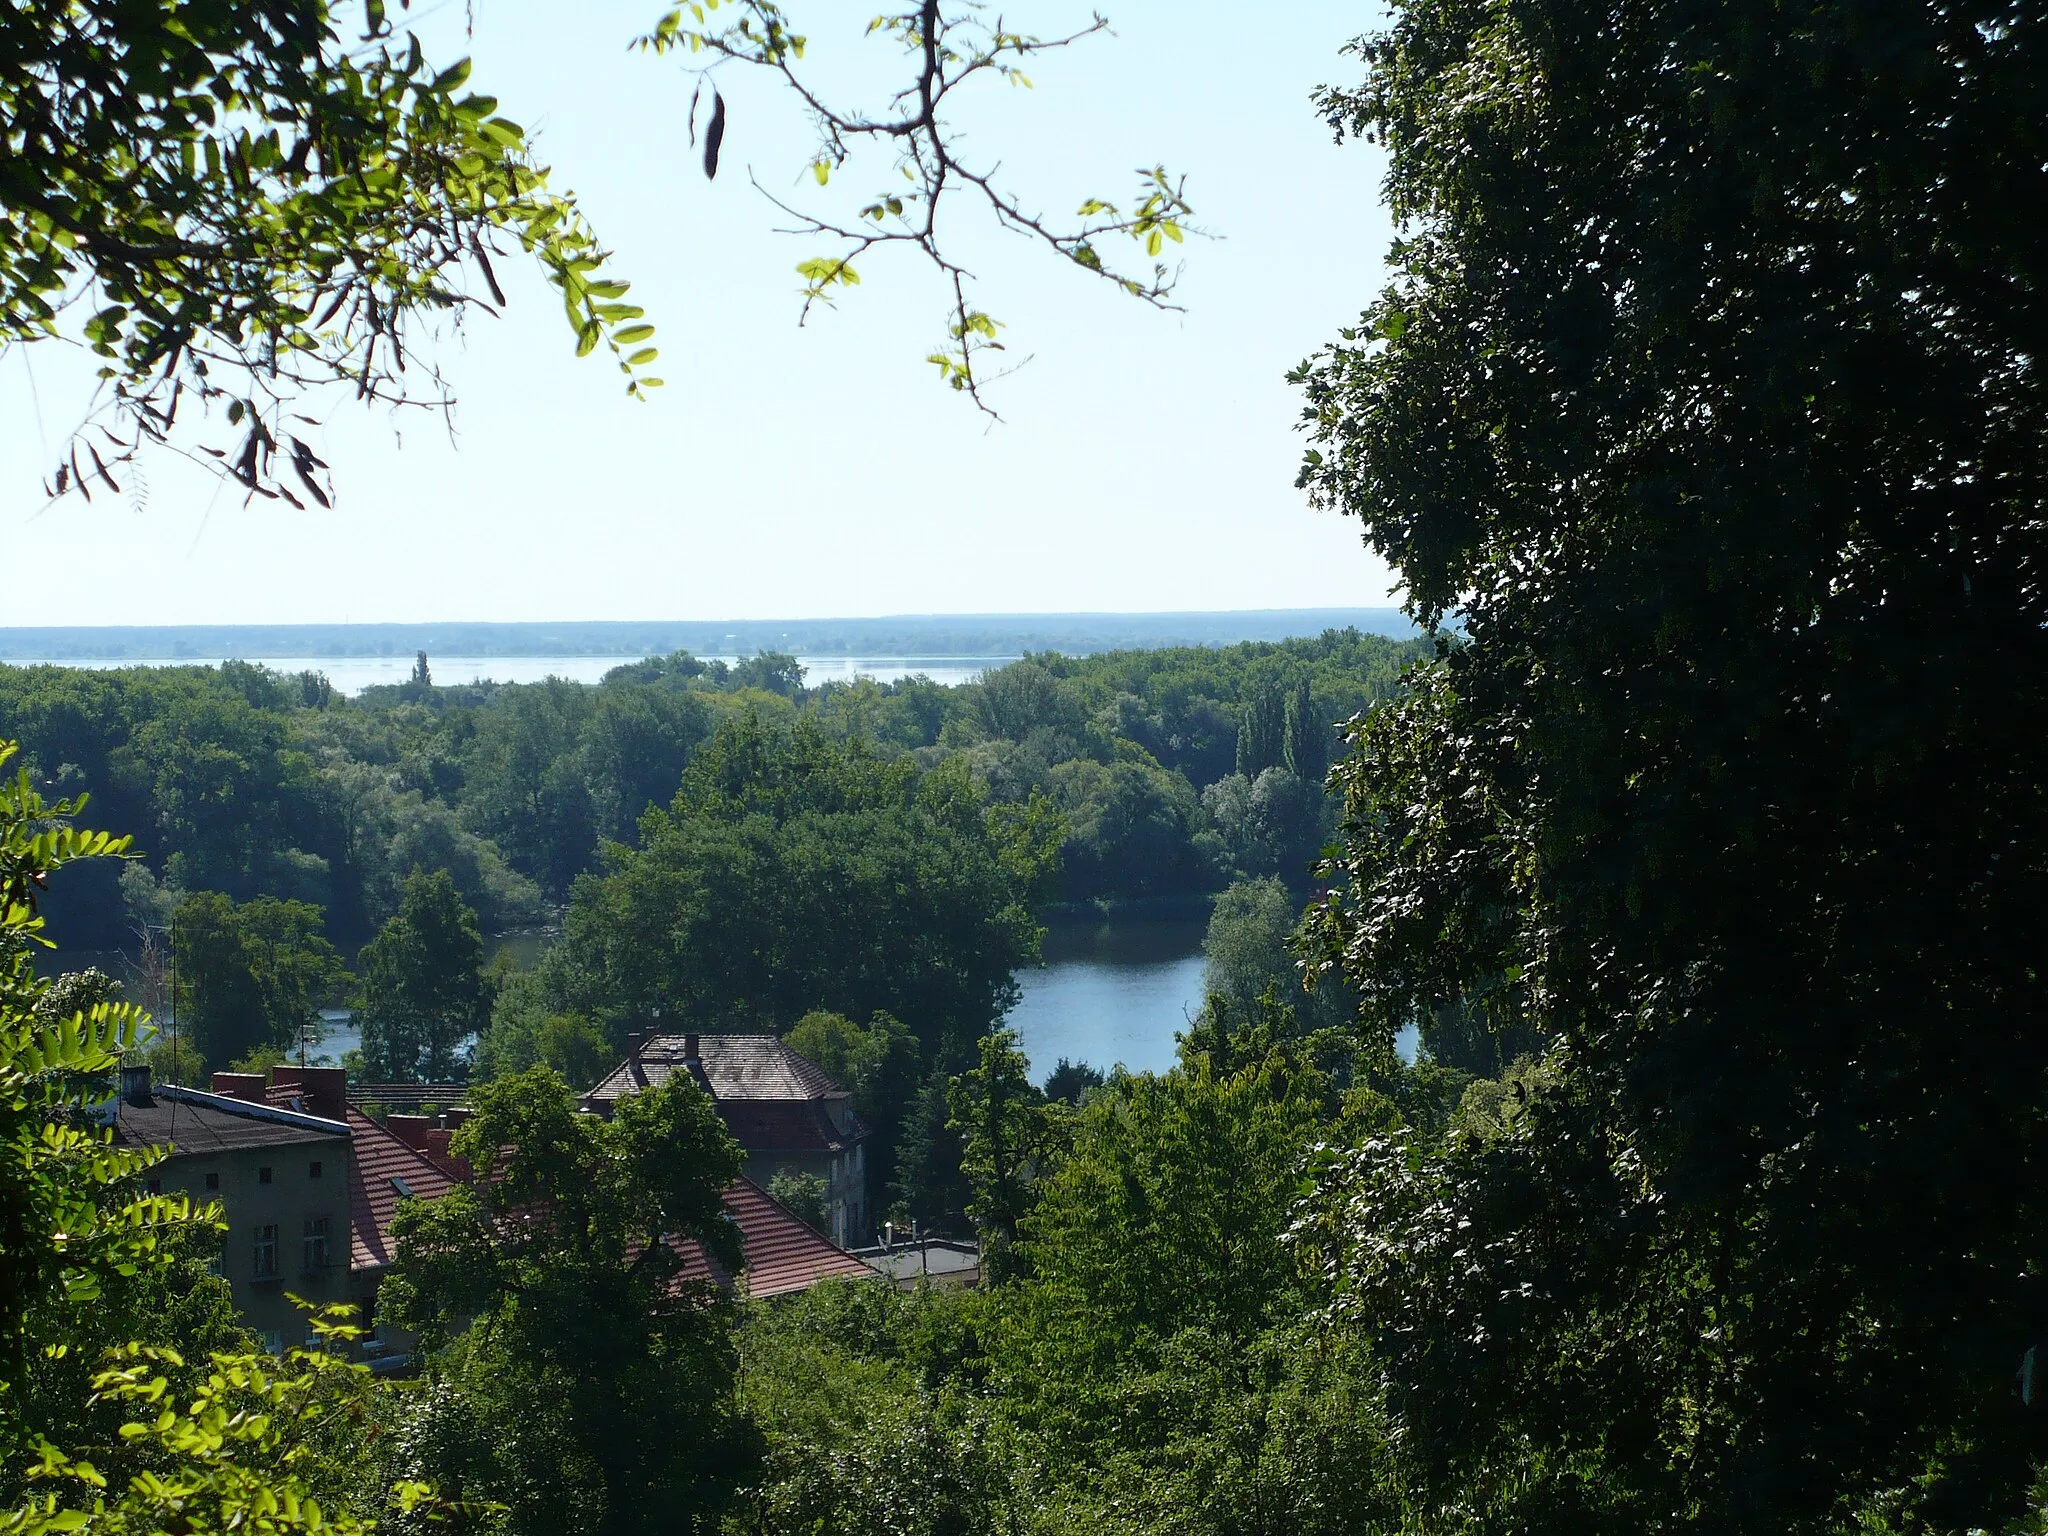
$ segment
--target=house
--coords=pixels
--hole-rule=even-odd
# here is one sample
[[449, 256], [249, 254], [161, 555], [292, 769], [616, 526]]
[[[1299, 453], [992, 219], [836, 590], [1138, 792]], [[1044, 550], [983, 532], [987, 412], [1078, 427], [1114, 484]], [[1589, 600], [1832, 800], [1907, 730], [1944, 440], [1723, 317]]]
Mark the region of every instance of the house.
[[[311, 1339], [307, 1317], [290, 1297], [315, 1305], [353, 1304], [373, 1328], [376, 1289], [390, 1260], [389, 1226], [402, 1197], [437, 1198], [454, 1184], [445, 1173], [345, 1103], [342, 1072], [299, 1071], [288, 1085], [253, 1074], [215, 1073], [212, 1091], [153, 1083], [148, 1066], [124, 1066], [111, 1118], [115, 1141], [128, 1147], [164, 1147], [169, 1154], [146, 1174], [151, 1192], [186, 1194], [197, 1204], [219, 1203], [228, 1229], [219, 1269], [245, 1322], [274, 1351]], [[360, 1351], [367, 1359], [404, 1354], [403, 1344], [373, 1336]]]
[[684, 1262], [683, 1279], [708, 1278], [756, 1299], [796, 1293], [829, 1278], [872, 1279], [872, 1270], [854, 1255], [830, 1241], [744, 1176], [727, 1188], [722, 1199], [728, 1217], [738, 1229], [744, 1258], [743, 1273], [733, 1277], [694, 1240], [674, 1240]]
[[779, 1172], [790, 1171], [817, 1175], [826, 1187], [826, 1219], [832, 1242], [843, 1249], [866, 1239], [871, 1217], [865, 1206], [865, 1127], [856, 1119], [849, 1095], [808, 1060], [771, 1034], [683, 1034], [629, 1037], [628, 1057], [582, 1099], [585, 1109], [608, 1116], [618, 1099], [685, 1072], [711, 1095], [724, 1122], [745, 1153], [744, 1176], [765, 1188]]
[[[401, 1369], [410, 1364], [412, 1341], [376, 1319], [377, 1291], [396, 1254], [390, 1231], [401, 1200], [438, 1198], [472, 1176], [468, 1166], [449, 1152], [449, 1140], [468, 1112], [458, 1107], [439, 1117], [391, 1114], [381, 1125], [350, 1100], [343, 1070], [275, 1067], [266, 1075], [215, 1073], [210, 1091], [153, 1083], [148, 1066], [123, 1066], [119, 1095], [103, 1112], [120, 1146], [166, 1148], [169, 1154], [146, 1174], [151, 1193], [184, 1193], [197, 1204], [218, 1203], [228, 1230], [219, 1269], [245, 1322], [274, 1353], [313, 1338], [305, 1313], [290, 1297], [315, 1305], [352, 1304], [370, 1334], [355, 1353], [377, 1369]], [[685, 1273], [758, 1298], [800, 1291], [828, 1277], [867, 1277], [872, 1271], [743, 1176], [726, 1191], [723, 1203], [741, 1238], [744, 1268], [734, 1275], [692, 1240], [673, 1239], [685, 1260]]]

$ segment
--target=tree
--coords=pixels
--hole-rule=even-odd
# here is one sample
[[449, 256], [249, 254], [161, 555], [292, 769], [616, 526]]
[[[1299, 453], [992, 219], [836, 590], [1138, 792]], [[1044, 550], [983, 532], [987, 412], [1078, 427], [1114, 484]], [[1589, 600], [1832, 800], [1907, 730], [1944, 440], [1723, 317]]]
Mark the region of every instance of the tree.
[[703, 1028], [785, 1027], [817, 1008], [859, 1019], [884, 1011], [908, 1025], [930, 1061], [961, 1051], [1014, 1000], [1014, 969], [1035, 954], [1039, 931], [1031, 913], [1055, 865], [1059, 820], [1043, 805], [993, 806], [958, 761], [922, 774], [908, 758], [884, 762], [863, 741], [836, 743], [803, 723], [784, 735], [750, 718], [726, 724], [694, 758], [672, 806], [643, 818], [641, 847], [607, 849], [607, 874], [578, 881], [566, 920], [564, 943], [543, 963], [561, 982], [557, 1006], [579, 1008], [608, 1026], [616, 1043], [657, 1016], [690, 1019]]
[[[604, 256], [571, 200], [550, 192], [520, 130], [489, 97], [463, 92], [467, 62], [439, 69], [396, 40], [380, 3], [367, 3], [349, 42], [323, 0], [276, 0], [269, 5], [209, 4], [162, 14], [102, 0], [11, 6], [0, 26], [0, 161], [0, 341], [55, 337], [77, 294], [90, 294], [91, 312], [75, 330], [99, 357], [126, 452], [142, 440], [172, 441], [181, 397], [222, 406], [242, 442], [221, 461], [251, 492], [327, 502], [320, 459], [289, 428], [285, 404], [300, 389], [343, 381], [372, 399], [407, 399], [406, 352], [421, 324], [475, 302], [466, 277], [472, 271], [500, 298], [487, 253], [522, 249], [537, 259], [561, 293], [584, 351], [604, 341], [619, 355], [635, 392], [646, 328], [595, 268]], [[97, 446], [78, 436], [57, 473], [54, 491], [115, 481]]]
[[345, 1306], [312, 1319], [321, 1346], [292, 1350], [281, 1360], [245, 1346], [214, 1351], [189, 1393], [179, 1389], [193, 1368], [176, 1349], [128, 1343], [93, 1379], [99, 1401], [125, 1418], [113, 1442], [137, 1467], [124, 1483], [108, 1476], [108, 1458], [89, 1461], [43, 1442], [30, 1476], [41, 1489], [1, 1518], [10, 1534], [45, 1536], [85, 1529], [117, 1536], [156, 1536], [168, 1530], [262, 1530], [284, 1536], [371, 1536], [385, 1517], [447, 1518], [427, 1484], [378, 1478], [370, 1448], [388, 1430], [369, 1370], [342, 1359], [342, 1349], [363, 1331], [342, 1320]]
[[1248, 780], [1254, 780], [1263, 772], [1282, 763], [1285, 737], [1285, 703], [1277, 679], [1267, 678], [1249, 688], [1242, 703], [1236, 750], [1236, 772]]
[[1049, 1076], [1043, 1089], [1049, 1101], [1063, 1101], [1078, 1107], [1085, 1103], [1090, 1093], [1104, 1086], [1108, 1079], [1104, 1071], [1083, 1061], [1076, 1061], [1061, 1056]]
[[2047, 1161], [2048, 977], [2036, 960], [2048, 897], [2048, 458], [2040, 283], [2037, 12], [1962, 5], [1697, 9], [1632, 0], [1599, 9], [1410, 3], [1363, 49], [1365, 85], [1323, 96], [1331, 122], [1386, 144], [1390, 204], [1405, 227], [1390, 286], [1357, 327], [1303, 370], [1315, 498], [1358, 515], [1425, 622], [1460, 616], [1406, 699], [1367, 717], [1341, 770], [1347, 830], [1319, 955], [1350, 973], [1382, 1035], [1462, 1000], [1550, 1039], [1545, 1086], [1503, 1139], [1427, 1157], [1393, 1146], [1362, 1153], [1336, 1206], [1360, 1324], [1378, 1343], [1431, 1509], [1516, 1529], [1999, 1527], [2020, 1516], [2041, 1459], [2041, 1415], [2012, 1390], [2042, 1331], [2040, 1170]]
[[902, 1022], [880, 1011], [864, 1027], [838, 1014], [818, 1010], [799, 1020], [786, 1037], [786, 1043], [851, 1093], [853, 1108], [868, 1129], [865, 1153], [867, 1196], [864, 1208], [871, 1212], [887, 1210], [889, 1186], [894, 1182], [904, 1125], [922, 1081], [919, 1043]]
[[826, 1212], [828, 1192], [826, 1182], [821, 1176], [792, 1169], [777, 1170], [769, 1181], [768, 1194], [820, 1233], [828, 1231]]
[[732, 1410], [731, 1304], [702, 1270], [691, 1271], [686, 1242], [734, 1270], [742, 1259], [720, 1195], [740, 1171], [741, 1155], [707, 1096], [684, 1076], [621, 1101], [611, 1119], [579, 1114], [566, 1083], [542, 1068], [475, 1089], [470, 1116], [450, 1146], [482, 1176], [434, 1202], [407, 1202], [392, 1227], [399, 1257], [382, 1293], [387, 1316], [418, 1335], [430, 1353], [428, 1388], [410, 1442], [419, 1468], [466, 1495], [503, 1502], [510, 1532], [711, 1531], [754, 1453]]
[[193, 1052], [193, 1068], [222, 1068], [260, 1048], [282, 1050], [297, 1045], [302, 1031], [317, 1024], [320, 1008], [351, 980], [324, 932], [324, 912], [311, 904], [260, 897], [241, 905], [218, 893], [201, 891], [185, 895], [175, 908], [171, 929], [176, 1013], [181, 1027], [179, 1049]]
[[1281, 761], [1289, 772], [1306, 785], [1320, 786], [1325, 775], [1331, 732], [1329, 725], [1318, 716], [1314, 703], [1311, 677], [1304, 671], [1286, 695]]
[[362, 953], [361, 999], [355, 1015], [361, 1033], [365, 1070], [379, 1080], [445, 1080], [455, 1072], [455, 1051], [462, 1040], [486, 1026], [490, 1006], [482, 973], [483, 945], [473, 910], [464, 902], [445, 869], [409, 877], [399, 909]]
[[806, 669], [798, 664], [794, 656], [779, 652], [764, 652], [742, 659], [732, 669], [728, 686], [735, 689], [754, 688], [792, 698], [801, 693]]
[[972, 1194], [961, 1171], [964, 1154], [962, 1138], [953, 1125], [950, 1103], [953, 1078], [943, 1071], [934, 1070], [916, 1096], [905, 1119], [891, 1187], [893, 1210], [928, 1233], [955, 1234], [970, 1231], [966, 1210]]
[[978, 1064], [954, 1078], [950, 1087], [951, 1128], [961, 1136], [960, 1172], [972, 1194], [964, 1212], [980, 1235], [984, 1270], [993, 1282], [1017, 1274], [1016, 1242], [1019, 1223], [1032, 1206], [1033, 1186], [1056, 1147], [1061, 1118], [1029, 1080], [1029, 1065], [1014, 1031], [1005, 1029], [981, 1037]]
[[[83, 796], [45, 802], [22, 769], [0, 782], [0, 1149], [0, 1211], [5, 1211], [7, 1241], [0, 1248], [0, 1429], [12, 1443], [22, 1424], [16, 1389], [45, 1348], [62, 1345], [74, 1317], [97, 1302], [108, 1279], [125, 1271], [153, 1269], [170, 1262], [160, 1235], [192, 1220], [184, 1198], [139, 1195], [135, 1181], [157, 1156], [113, 1146], [111, 1134], [87, 1115], [87, 1107], [104, 1099], [107, 1079], [143, 1038], [145, 1022], [135, 1006], [105, 998], [65, 1012], [55, 1007], [52, 982], [37, 975], [30, 961], [35, 946], [46, 942], [36, 900], [54, 873], [80, 860], [125, 856], [130, 841], [70, 825], [87, 803]], [[0, 769], [16, 755], [15, 743], [0, 741]]]
[[1198, 1369], [1172, 1356], [1175, 1335], [1197, 1333], [1246, 1344], [1267, 1327], [1300, 1311], [1296, 1263], [1286, 1243], [1293, 1201], [1310, 1148], [1327, 1132], [1328, 1081], [1289, 1047], [1268, 1044], [1230, 1065], [1193, 1051], [1169, 1074], [1118, 1075], [1076, 1113], [1066, 1155], [1036, 1185], [1034, 1206], [1019, 1219], [1019, 1257], [1029, 1273], [1010, 1318], [1014, 1333], [997, 1351], [1005, 1393], [1021, 1404], [1062, 1403], [1060, 1435], [1082, 1433], [1120, 1440], [1115, 1416], [1141, 1378]]
[[1258, 1018], [1267, 994], [1292, 1009], [1303, 1030], [1346, 1026], [1355, 1013], [1355, 994], [1339, 974], [1319, 979], [1314, 991], [1305, 993], [1303, 968], [1290, 948], [1302, 912], [1280, 878], [1270, 877], [1235, 883], [1218, 896], [1204, 939], [1204, 991], [1228, 1008], [1233, 1018]]
[[[698, 93], [721, 63], [738, 63], [763, 70], [789, 87], [806, 108], [819, 137], [810, 170], [823, 189], [863, 142], [887, 147], [895, 161], [881, 193], [856, 196], [841, 213], [809, 214], [772, 198], [805, 234], [832, 242], [839, 254], [813, 257], [800, 264], [805, 315], [861, 282], [853, 263], [878, 248], [905, 247], [921, 252], [939, 272], [952, 297], [946, 343], [929, 358], [947, 384], [987, 410], [976, 359], [987, 350], [1002, 350], [1001, 325], [969, 299], [972, 276], [940, 239], [940, 203], [981, 202], [997, 228], [1038, 243], [1143, 302], [1168, 309], [1177, 274], [1157, 260], [1168, 241], [1181, 245], [1190, 206], [1163, 166], [1140, 171], [1135, 204], [1126, 211], [1092, 195], [1080, 203], [1074, 223], [1062, 224], [1030, 211], [1003, 182], [1000, 162], [977, 166], [967, 158], [945, 112], [978, 82], [1029, 86], [1025, 63], [1107, 30], [1104, 16], [1066, 36], [1040, 37], [1011, 29], [969, 5], [949, 12], [941, 0], [924, 0], [873, 18], [863, 34], [900, 46], [908, 62], [908, 77], [879, 114], [834, 104], [803, 64], [808, 38], [795, 30], [785, 7], [773, 0], [739, 0], [735, 22], [710, 26], [695, 4], [670, 10], [636, 46], [659, 53], [683, 50], [709, 56], [710, 65], [698, 71]], [[1127, 274], [1102, 252], [1105, 239], [1120, 234], [1140, 244], [1154, 263], [1149, 279]], [[703, 162], [707, 175], [715, 175], [728, 114], [714, 82]], [[694, 142], [697, 94], [690, 106]]]

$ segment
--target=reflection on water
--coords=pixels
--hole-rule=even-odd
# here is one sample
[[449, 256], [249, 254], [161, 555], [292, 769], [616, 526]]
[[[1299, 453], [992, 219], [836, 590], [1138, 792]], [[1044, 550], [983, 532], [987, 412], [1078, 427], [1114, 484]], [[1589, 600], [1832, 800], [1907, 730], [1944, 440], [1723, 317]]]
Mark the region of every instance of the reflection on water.
[[1005, 1022], [1019, 1032], [1035, 1080], [1042, 1082], [1062, 1056], [1103, 1068], [1119, 1064], [1132, 1071], [1163, 1071], [1175, 1064], [1175, 1034], [1184, 1030], [1202, 1004], [1204, 918], [1120, 919], [1113, 923], [1054, 926], [1048, 933], [1044, 948], [1046, 967], [1018, 972], [1023, 998]]

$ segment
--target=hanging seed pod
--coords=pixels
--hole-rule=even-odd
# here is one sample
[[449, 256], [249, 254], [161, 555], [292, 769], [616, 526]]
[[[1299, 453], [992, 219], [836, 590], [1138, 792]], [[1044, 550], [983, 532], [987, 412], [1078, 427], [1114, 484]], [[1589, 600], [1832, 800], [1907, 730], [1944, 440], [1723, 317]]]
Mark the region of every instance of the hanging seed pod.
[[722, 96], [714, 86], [712, 115], [706, 131], [703, 163], [707, 179], [715, 179], [726, 119], [726, 109]]

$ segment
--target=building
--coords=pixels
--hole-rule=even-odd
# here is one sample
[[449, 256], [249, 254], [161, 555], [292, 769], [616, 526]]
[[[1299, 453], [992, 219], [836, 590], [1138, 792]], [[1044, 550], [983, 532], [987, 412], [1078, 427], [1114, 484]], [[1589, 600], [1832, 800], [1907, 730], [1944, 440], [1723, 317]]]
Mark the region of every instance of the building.
[[728, 1187], [722, 1199], [728, 1216], [738, 1229], [744, 1258], [744, 1272], [734, 1277], [692, 1239], [676, 1244], [685, 1261], [684, 1278], [707, 1278], [757, 1299], [800, 1292], [824, 1280], [834, 1278], [871, 1279], [873, 1271], [857, 1257], [827, 1239], [744, 1176]]
[[[314, 1305], [352, 1304], [369, 1333], [356, 1355], [378, 1369], [403, 1369], [411, 1363], [412, 1341], [377, 1320], [377, 1292], [396, 1255], [390, 1231], [401, 1200], [438, 1198], [472, 1176], [466, 1164], [449, 1154], [449, 1140], [468, 1112], [458, 1107], [438, 1117], [393, 1114], [381, 1125], [350, 1100], [343, 1070], [273, 1067], [269, 1075], [216, 1073], [209, 1091], [153, 1083], [147, 1066], [123, 1067], [119, 1095], [104, 1113], [120, 1146], [166, 1148], [169, 1154], [146, 1174], [151, 1193], [186, 1194], [197, 1204], [218, 1203], [228, 1231], [219, 1265], [243, 1320], [274, 1353], [312, 1339], [306, 1312], [290, 1298]], [[740, 1236], [745, 1266], [734, 1275], [693, 1241], [676, 1239], [687, 1273], [760, 1298], [803, 1290], [825, 1278], [871, 1276], [872, 1270], [743, 1177], [727, 1190], [723, 1203]]]
[[196, 1204], [219, 1203], [228, 1230], [219, 1268], [246, 1323], [274, 1351], [311, 1339], [307, 1315], [291, 1298], [315, 1305], [352, 1304], [373, 1332], [358, 1351], [366, 1360], [402, 1363], [409, 1341], [390, 1338], [375, 1325], [375, 1294], [391, 1258], [390, 1224], [403, 1197], [437, 1198], [455, 1183], [446, 1173], [346, 1103], [344, 1074], [338, 1069], [275, 1069], [272, 1081], [255, 1074], [215, 1073], [212, 1091], [154, 1084], [147, 1066], [124, 1067], [111, 1118], [118, 1145], [167, 1148], [168, 1156], [148, 1172], [150, 1192], [187, 1194]]
[[618, 1099], [685, 1072], [711, 1095], [721, 1116], [745, 1153], [744, 1177], [765, 1188], [780, 1172], [808, 1173], [823, 1180], [826, 1190], [826, 1218], [831, 1241], [843, 1250], [866, 1239], [872, 1215], [866, 1209], [864, 1128], [853, 1113], [851, 1097], [812, 1063], [771, 1034], [685, 1034], [629, 1037], [629, 1056], [582, 1099], [585, 1109], [608, 1116]]
[[855, 1254], [870, 1270], [891, 1280], [899, 1290], [916, 1290], [922, 1285], [951, 1288], [974, 1288], [981, 1283], [981, 1254], [977, 1242], [921, 1236], [891, 1243], [886, 1241], [856, 1250]]

